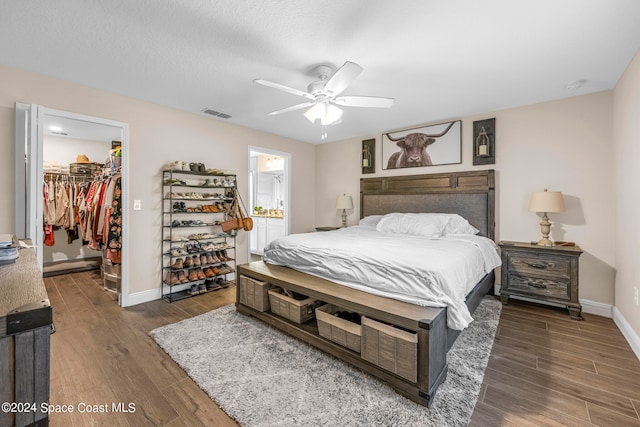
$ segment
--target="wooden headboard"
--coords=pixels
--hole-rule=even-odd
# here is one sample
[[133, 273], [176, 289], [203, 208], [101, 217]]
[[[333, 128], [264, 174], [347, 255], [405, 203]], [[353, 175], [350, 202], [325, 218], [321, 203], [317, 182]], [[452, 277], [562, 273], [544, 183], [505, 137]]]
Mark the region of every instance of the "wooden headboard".
[[480, 230], [480, 234], [495, 241], [495, 170], [483, 170], [403, 176], [395, 176], [364, 178], [360, 179], [360, 212], [361, 218], [370, 215], [388, 214], [393, 212], [412, 213], [434, 212], [439, 213], [456, 213], [464, 217], [475, 227]]

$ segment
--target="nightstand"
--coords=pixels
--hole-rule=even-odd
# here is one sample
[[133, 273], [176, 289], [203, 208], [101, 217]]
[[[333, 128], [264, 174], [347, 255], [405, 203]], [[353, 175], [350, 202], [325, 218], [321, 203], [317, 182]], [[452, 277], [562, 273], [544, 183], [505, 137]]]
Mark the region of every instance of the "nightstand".
[[315, 227], [315, 229], [317, 232], [321, 232], [328, 231], [337, 230], [341, 228], [342, 227], [328, 226], [325, 226], [321, 227]]
[[578, 278], [579, 256], [583, 253], [579, 247], [571, 246], [558, 246], [546, 247], [528, 243], [500, 241], [502, 263], [501, 272], [501, 287], [500, 294], [502, 302], [507, 304], [510, 296], [519, 296], [540, 302], [548, 302], [565, 305], [568, 309], [572, 319], [581, 320], [581, 307], [578, 296], [579, 292]]

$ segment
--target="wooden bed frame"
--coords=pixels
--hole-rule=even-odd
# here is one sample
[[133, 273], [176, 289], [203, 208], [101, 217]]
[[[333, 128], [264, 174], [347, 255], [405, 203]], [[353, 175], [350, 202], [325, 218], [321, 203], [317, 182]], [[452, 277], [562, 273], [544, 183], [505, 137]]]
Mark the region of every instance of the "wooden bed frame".
[[[460, 332], [448, 328], [446, 322], [446, 308], [424, 307], [370, 294], [282, 266], [271, 265], [259, 261], [237, 266], [237, 277], [246, 276], [294, 291], [353, 312], [412, 331], [418, 336], [417, 381], [413, 382], [362, 359], [360, 354], [319, 336], [317, 324], [315, 319], [300, 325], [268, 312], [262, 312], [240, 303], [240, 286], [237, 286], [236, 308], [238, 312], [255, 317], [356, 367], [385, 381], [400, 394], [422, 405], [429, 406], [432, 402], [438, 386], [445, 380], [447, 371], [447, 352]], [[495, 240], [495, 193], [494, 170], [471, 171], [418, 175], [368, 178], [361, 179], [361, 217], [392, 212], [424, 212], [457, 213], [468, 219], [470, 223], [480, 230], [480, 234]], [[493, 290], [494, 276], [493, 271], [484, 277], [467, 296], [466, 303], [471, 313], [475, 311], [484, 295]]]

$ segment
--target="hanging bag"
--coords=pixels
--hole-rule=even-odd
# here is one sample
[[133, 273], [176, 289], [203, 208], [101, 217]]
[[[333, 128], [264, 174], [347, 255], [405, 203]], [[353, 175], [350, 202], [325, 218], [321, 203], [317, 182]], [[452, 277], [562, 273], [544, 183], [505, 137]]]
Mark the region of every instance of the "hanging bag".
[[230, 208], [227, 214], [230, 218], [220, 223], [223, 232], [228, 232], [237, 229], [243, 229], [243, 223], [242, 218], [239, 213], [239, 209], [237, 199], [238, 198], [234, 199]]
[[246, 208], [243, 201], [238, 193], [236, 193], [236, 199], [239, 200], [240, 204], [238, 207], [243, 226], [242, 228], [246, 231], [251, 231], [253, 228], [253, 222], [252, 218], [248, 216], [246, 209]]

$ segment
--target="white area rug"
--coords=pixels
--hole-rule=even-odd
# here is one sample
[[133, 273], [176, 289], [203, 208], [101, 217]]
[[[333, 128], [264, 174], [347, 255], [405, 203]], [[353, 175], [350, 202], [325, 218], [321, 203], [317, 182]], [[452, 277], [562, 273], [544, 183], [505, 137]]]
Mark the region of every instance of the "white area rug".
[[226, 306], [208, 313], [150, 331], [151, 336], [227, 414], [245, 426], [467, 426], [474, 410], [493, 343], [501, 309], [501, 302], [486, 296], [474, 314], [474, 321], [458, 338], [448, 355], [449, 367], [447, 379], [439, 388], [431, 409], [421, 406], [399, 395], [381, 381], [358, 370], [254, 319], [237, 313], [233, 305]]

